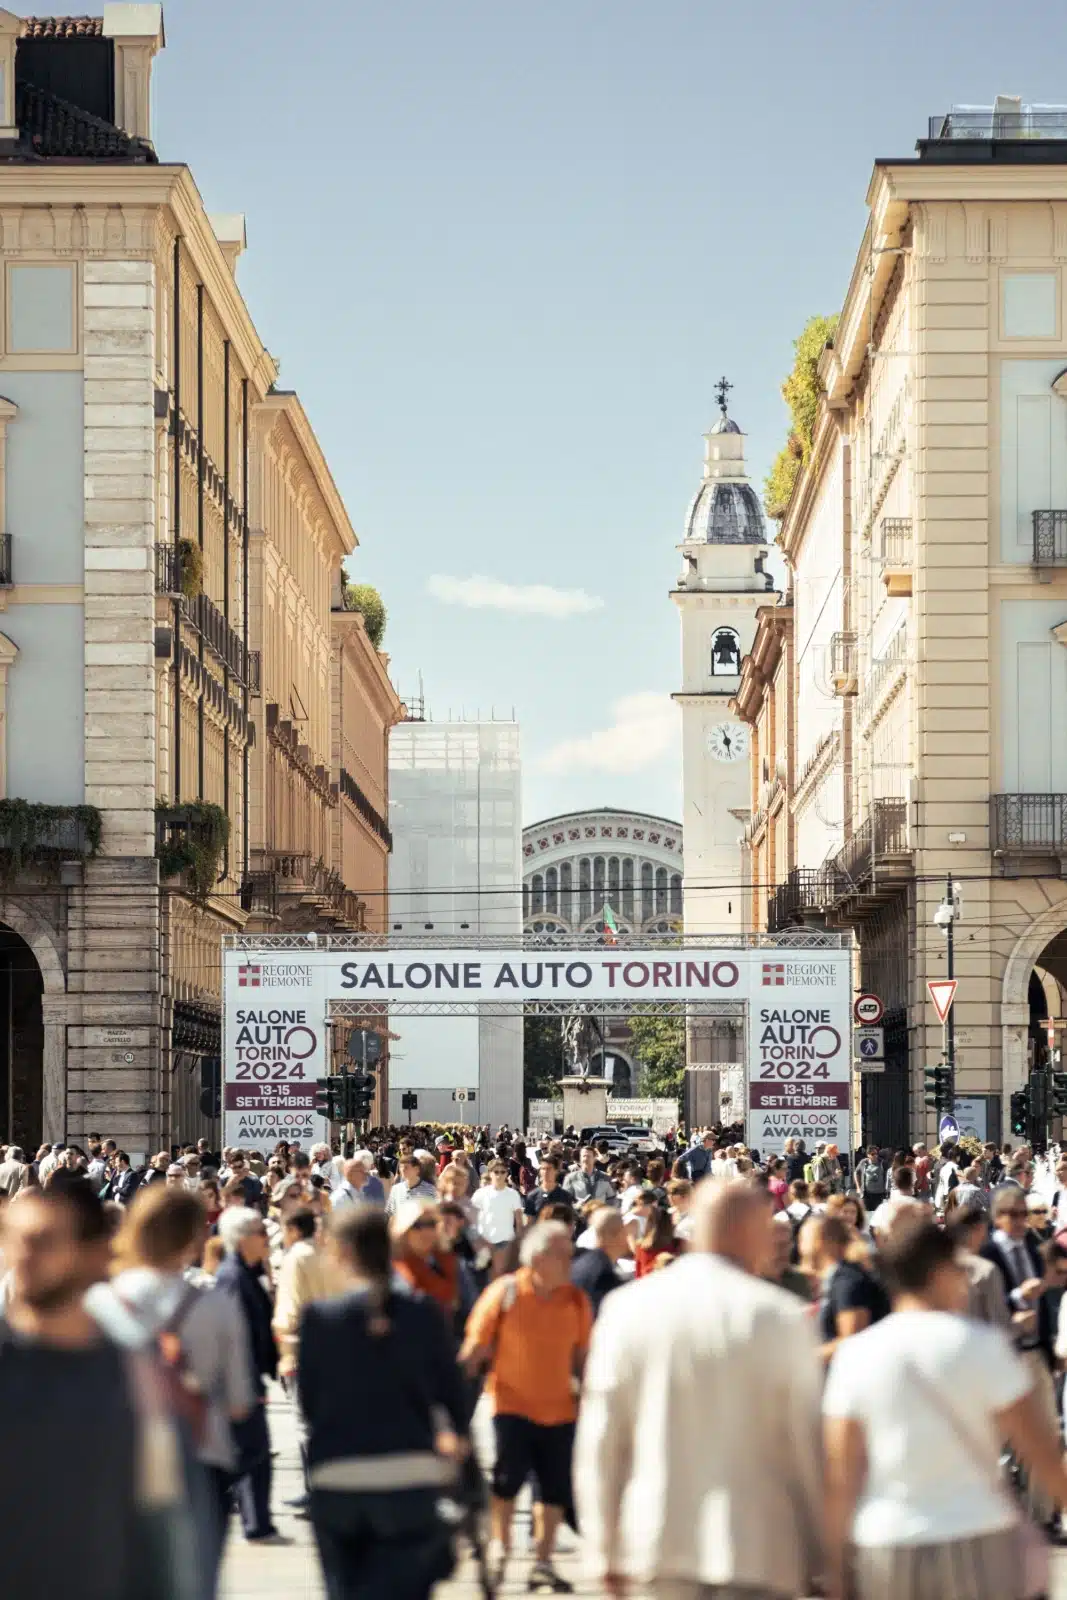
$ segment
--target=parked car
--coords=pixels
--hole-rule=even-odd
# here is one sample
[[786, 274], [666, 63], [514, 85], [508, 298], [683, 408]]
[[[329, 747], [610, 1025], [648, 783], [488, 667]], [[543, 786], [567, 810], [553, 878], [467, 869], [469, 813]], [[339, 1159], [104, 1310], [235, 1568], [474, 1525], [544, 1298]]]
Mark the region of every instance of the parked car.
[[636, 1125], [620, 1125], [617, 1132], [628, 1140], [628, 1148], [642, 1155], [654, 1154], [663, 1150], [663, 1140], [650, 1128]]
[[609, 1150], [613, 1155], [624, 1154], [631, 1148], [629, 1141], [616, 1125], [600, 1125], [581, 1128], [579, 1136], [579, 1145], [597, 1144], [603, 1140], [608, 1144]]

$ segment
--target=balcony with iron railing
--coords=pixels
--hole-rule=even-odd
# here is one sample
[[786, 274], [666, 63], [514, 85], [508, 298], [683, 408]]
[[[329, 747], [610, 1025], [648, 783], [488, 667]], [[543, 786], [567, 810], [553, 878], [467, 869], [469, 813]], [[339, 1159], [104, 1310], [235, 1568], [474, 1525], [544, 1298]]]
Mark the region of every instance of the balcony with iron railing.
[[912, 594], [912, 523], [910, 518], [883, 518], [880, 528], [881, 537], [879, 558], [880, 576], [888, 595], [892, 597], [906, 597]]
[[253, 664], [242, 640], [218, 608], [203, 591], [190, 595], [183, 591], [183, 565], [180, 551], [172, 544], [157, 542], [155, 554], [156, 566], [155, 585], [157, 595], [166, 596], [178, 602], [184, 619], [238, 683], [257, 693], [250, 679], [254, 669], [258, 675], [258, 660]]
[[794, 868], [768, 899], [767, 912], [767, 931], [772, 933], [788, 930], [804, 923], [807, 914], [818, 916], [832, 899], [832, 881], [826, 866], [811, 868]]
[[1051, 141], [1058, 142], [1067, 140], [1067, 106], [1049, 105], [1025, 106], [1016, 101], [1003, 105], [954, 107], [949, 113], [931, 116], [928, 121], [928, 140], [935, 143], [966, 142], [987, 143], [1000, 140]]
[[1067, 793], [1017, 793], [1013, 794], [997, 794], [990, 797], [990, 847], [994, 856], [1003, 864], [1014, 858], [1053, 858], [1061, 862], [1067, 860]]
[[911, 877], [912, 866], [908, 819], [908, 801], [902, 797], [875, 799], [871, 813], [829, 863], [829, 885], [833, 900], [838, 903], [859, 896], [869, 899], [875, 898], [875, 881], [893, 893], [901, 878]]
[[857, 637], [855, 631], [840, 631], [833, 634], [830, 641], [830, 675], [834, 695], [845, 697], [857, 693], [858, 655]]
[[1056, 565], [1067, 565], [1067, 509], [1057, 510], [1035, 510], [1032, 514], [1033, 540], [1033, 565], [1037, 567]]

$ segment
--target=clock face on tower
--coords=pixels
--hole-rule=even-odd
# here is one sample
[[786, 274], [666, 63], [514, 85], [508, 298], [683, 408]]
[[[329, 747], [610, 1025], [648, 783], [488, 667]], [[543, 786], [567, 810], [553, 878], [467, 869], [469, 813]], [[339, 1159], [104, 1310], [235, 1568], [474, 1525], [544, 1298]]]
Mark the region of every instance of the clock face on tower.
[[707, 738], [709, 753], [717, 760], [724, 762], [735, 762], [747, 757], [749, 750], [749, 732], [747, 726], [737, 723], [723, 723], [712, 726], [709, 730]]

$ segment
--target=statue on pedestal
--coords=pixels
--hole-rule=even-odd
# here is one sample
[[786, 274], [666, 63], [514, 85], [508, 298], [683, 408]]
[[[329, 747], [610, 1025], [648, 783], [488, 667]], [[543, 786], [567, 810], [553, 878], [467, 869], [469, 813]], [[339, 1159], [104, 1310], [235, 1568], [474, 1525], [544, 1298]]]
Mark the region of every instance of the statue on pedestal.
[[591, 1009], [577, 1007], [563, 1019], [562, 1036], [566, 1076], [586, 1078], [590, 1076], [592, 1058], [598, 1051], [603, 1059], [603, 1036], [598, 1020]]

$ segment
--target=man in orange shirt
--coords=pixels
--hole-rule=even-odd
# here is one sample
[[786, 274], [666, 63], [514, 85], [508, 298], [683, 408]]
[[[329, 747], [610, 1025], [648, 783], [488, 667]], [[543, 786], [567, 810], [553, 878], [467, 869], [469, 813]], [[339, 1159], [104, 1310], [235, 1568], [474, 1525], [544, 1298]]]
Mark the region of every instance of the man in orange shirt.
[[521, 1242], [519, 1272], [499, 1279], [484, 1291], [471, 1312], [461, 1357], [471, 1373], [484, 1373], [493, 1408], [496, 1450], [491, 1503], [494, 1581], [499, 1584], [508, 1555], [515, 1498], [531, 1473], [536, 1476], [539, 1497], [534, 1506], [535, 1563], [527, 1587], [532, 1591], [571, 1592], [573, 1586], [552, 1567], [552, 1554], [556, 1531], [571, 1500], [571, 1461], [580, 1379], [592, 1328], [592, 1311], [587, 1295], [569, 1282], [572, 1248], [570, 1228], [548, 1221], [531, 1226]]

